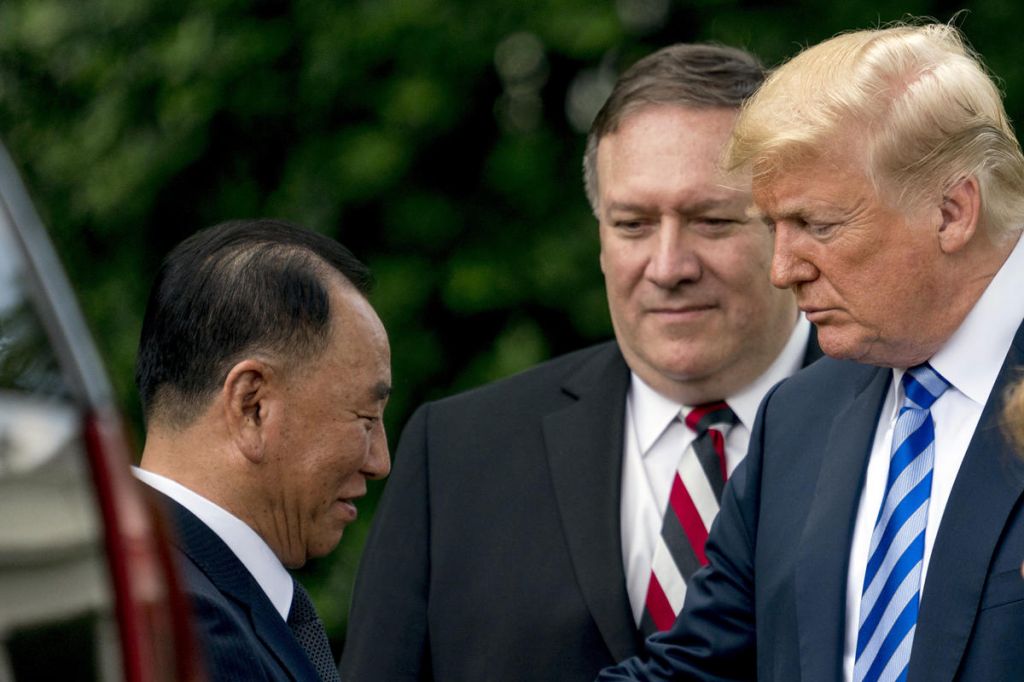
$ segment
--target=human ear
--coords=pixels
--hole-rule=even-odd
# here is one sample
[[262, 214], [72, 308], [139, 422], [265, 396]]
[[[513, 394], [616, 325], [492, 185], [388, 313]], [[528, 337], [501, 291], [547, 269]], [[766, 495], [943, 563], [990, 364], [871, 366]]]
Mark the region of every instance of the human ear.
[[248, 359], [235, 364], [229, 371], [222, 388], [224, 411], [228, 434], [236, 449], [253, 463], [260, 463], [265, 456], [266, 446], [266, 421], [269, 407], [268, 392], [271, 370], [264, 362]]
[[939, 248], [946, 254], [956, 253], [968, 245], [976, 233], [980, 215], [980, 191], [976, 177], [970, 176], [959, 180], [947, 189], [943, 196], [940, 209], [941, 221], [938, 231]]

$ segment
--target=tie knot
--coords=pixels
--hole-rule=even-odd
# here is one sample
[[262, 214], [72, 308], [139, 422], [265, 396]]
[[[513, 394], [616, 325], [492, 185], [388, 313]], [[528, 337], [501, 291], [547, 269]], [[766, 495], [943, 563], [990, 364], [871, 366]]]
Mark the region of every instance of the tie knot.
[[904, 408], [929, 409], [951, 384], [928, 364], [924, 363], [910, 368], [905, 373], [902, 380], [905, 395]]
[[684, 420], [685, 424], [699, 435], [704, 433], [715, 426], [731, 427], [739, 420], [731, 408], [723, 400], [694, 406], [685, 416]]

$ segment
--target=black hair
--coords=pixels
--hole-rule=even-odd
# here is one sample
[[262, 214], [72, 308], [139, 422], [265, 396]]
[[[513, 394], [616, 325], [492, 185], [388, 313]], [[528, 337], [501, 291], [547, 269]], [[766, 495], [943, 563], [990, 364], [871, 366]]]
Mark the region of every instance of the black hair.
[[161, 419], [175, 426], [186, 426], [201, 413], [222, 384], [230, 368], [247, 354], [264, 353], [300, 360], [312, 357], [326, 346], [330, 330], [330, 307], [326, 278], [332, 268], [365, 296], [371, 285], [370, 271], [348, 249], [331, 238], [284, 221], [263, 219], [225, 222], [198, 232], [175, 247], [162, 262], [150, 294], [140, 337], [135, 378], [146, 419], [159, 412]]

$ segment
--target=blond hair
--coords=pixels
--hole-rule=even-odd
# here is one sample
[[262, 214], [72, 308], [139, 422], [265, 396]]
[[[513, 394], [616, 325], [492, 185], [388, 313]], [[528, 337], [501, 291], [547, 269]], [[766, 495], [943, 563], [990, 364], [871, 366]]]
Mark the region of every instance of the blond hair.
[[1007, 117], [999, 90], [956, 26], [932, 23], [921, 25], [900, 24], [885, 28], [845, 33], [805, 50], [774, 72], [742, 110], [726, 153], [725, 164], [729, 169], [749, 165], [756, 176], [763, 178], [784, 169], [788, 164], [818, 157], [825, 141], [846, 129], [862, 135], [868, 172], [878, 193], [895, 205], [914, 204], [971, 176], [976, 177], [983, 197], [981, 222], [994, 233], [1018, 230], [1024, 213], [1024, 157]]

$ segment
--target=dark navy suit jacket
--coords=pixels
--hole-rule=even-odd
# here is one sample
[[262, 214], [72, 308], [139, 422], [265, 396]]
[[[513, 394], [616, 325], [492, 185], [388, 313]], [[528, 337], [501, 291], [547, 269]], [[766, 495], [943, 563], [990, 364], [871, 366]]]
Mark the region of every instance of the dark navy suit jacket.
[[[856, 513], [877, 422], [892, 377], [889, 369], [824, 359], [784, 382], [765, 398], [753, 431], [748, 455], [727, 485], [720, 514], [706, 546], [710, 563], [690, 583], [684, 608], [673, 629], [648, 639], [649, 660], [632, 659], [602, 675], [600, 680], [759, 680], [763, 682], [815, 682], [841, 679], [848, 555]], [[1019, 574], [1024, 553], [1024, 464], [1005, 439], [999, 425], [1005, 388], [1019, 377], [1024, 358], [1024, 324], [1017, 333], [958, 473], [932, 551], [909, 666], [908, 682], [987, 682], [1022, 679], [1024, 672], [1024, 582]]]
[[[563, 356], [499, 382], [423, 406], [413, 415], [402, 435], [395, 463], [364, 551], [356, 583], [341, 671], [347, 681], [453, 680], [590, 682], [601, 668], [641, 651], [642, 643], [629, 604], [623, 567], [620, 528], [620, 498], [625, 402], [631, 374], [616, 343], [606, 343]], [[813, 335], [804, 361], [821, 356]]]
[[241, 682], [272, 681], [319, 682], [319, 677], [304, 651], [294, 637], [289, 627], [250, 573], [221, 539], [193, 514], [169, 497], [154, 491], [165, 505], [176, 531], [175, 542], [185, 590], [192, 602], [196, 634], [205, 657], [210, 682]]

